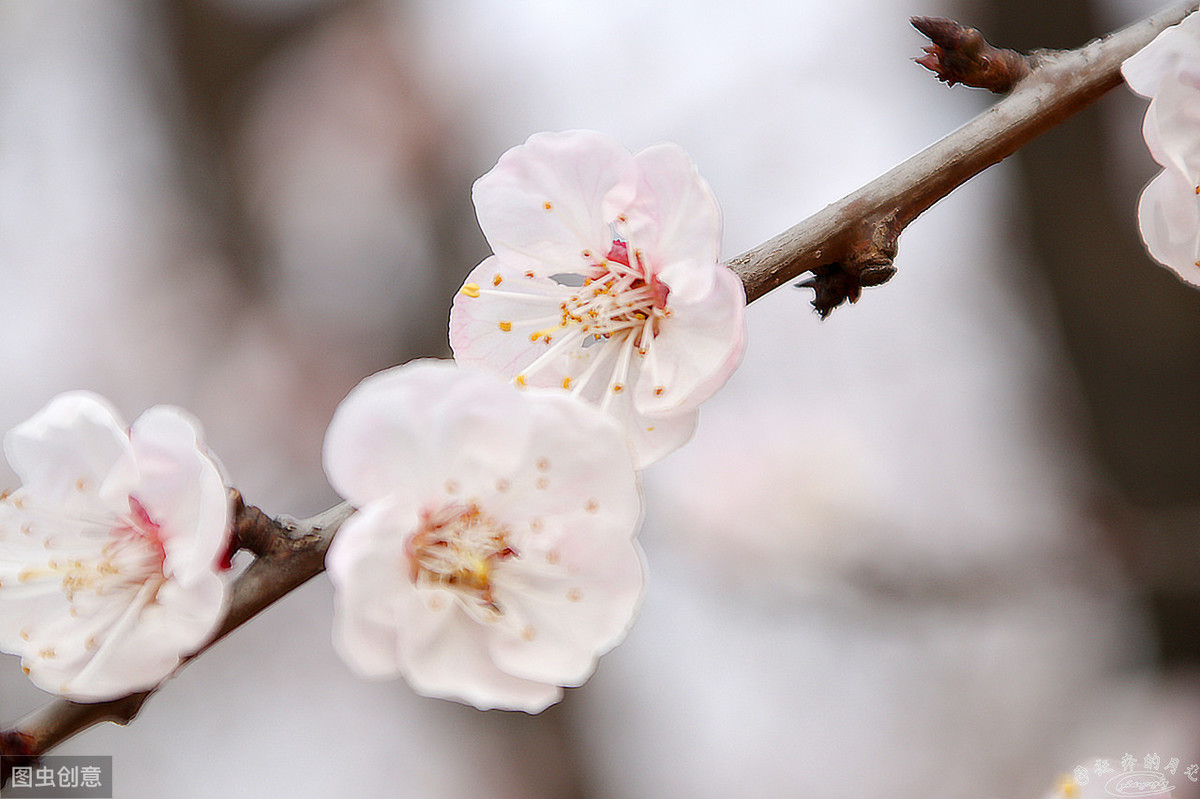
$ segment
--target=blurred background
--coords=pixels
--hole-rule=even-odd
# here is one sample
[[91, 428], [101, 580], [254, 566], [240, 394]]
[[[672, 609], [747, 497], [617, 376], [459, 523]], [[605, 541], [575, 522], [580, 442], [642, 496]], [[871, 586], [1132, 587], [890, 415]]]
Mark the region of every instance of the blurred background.
[[[588, 684], [542, 715], [485, 712], [415, 696], [402, 682], [358, 682], [330, 648], [331, 588], [321, 576], [191, 664], [124, 729], [105, 724], [73, 739], [58, 754], [112, 754], [120, 797], [524, 797], [761, 796], [1018, 797], [1071, 794], [1054, 786], [1077, 765], [1154, 753], [1200, 763], [1200, 412], [1200, 295], [1143, 256], [1134, 220], [1138, 191], [1156, 170], [1139, 136], [1144, 103], [1122, 89], [936, 205], [902, 236], [896, 279], [819, 323], [804, 292], [785, 287], [751, 306], [745, 365], [705, 409], [696, 441], [646, 473], [648, 588], [639, 623]], [[724, 207], [724, 253], [731, 258], [841, 197], [981, 112], [991, 95], [942, 85], [911, 61], [923, 44], [907, 17], [944, 14], [978, 26], [1002, 47], [1073, 47], [1154, 10], [1145, 0], [745, 0], [741, 1], [335, 0], [3, 0], [0, 12], [0, 420], [7, 430], [63, 390], [86, 387], [110, 397], [129, 419], [157, 402], [188, 407], [246, 499], [270, 512], [308, 516], [336, 502], [319, 466], [322, 434], [337, 402], [366, 374], [419, 356], [445, 356], [448, 303], [464, 275], [488, 253], [470, 207], [470, 183], [536, 131], [595, 127], [637, 149], [667, 139], [687, 148]], [[11, 721], [45, 701], [9, 656], [0, 659], [0, 716]]]

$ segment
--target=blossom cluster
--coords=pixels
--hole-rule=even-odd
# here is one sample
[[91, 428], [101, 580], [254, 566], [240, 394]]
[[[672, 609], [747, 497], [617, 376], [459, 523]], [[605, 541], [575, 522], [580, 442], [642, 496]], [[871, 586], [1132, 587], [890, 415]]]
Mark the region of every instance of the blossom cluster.
[[1163, 169], [1144, 189], [1139, 202], [1138, 221], [1146, 247], [1153, 258], [1173, 270], [1188, 283], [1200, 285], [1200, 14], [1193, 13], [1178, 24], [1162, 32], [1146, 47], [1123, 63], [1122, 72], [1128, 85], [1137, 93], [1151, 99], [1143, 124], [1143, 134], [1150, 154]]
[[336, 591], [335, 646], [352, 668], [363, 676], [402, 676], [422, 694], [459, 699], [478, 706], [539, 711], [590, 676], [597, 658], [625, 637], [642, 593], [642, 558], [635, 539], [642, 511], [637, 470], [669, 454], [692, 436], [699, 404], [723, 384], [739, 362], [744, 344], [744, 292], [736, 276], [717, 261], [721, 217], [712, 193], [681, 149], [668, 143], [633, 154], [600, 133], [537, 134], [504, 155], [473, 189], [480, 224], [495, 253], [469, 274], [451, 309], [450, 340], [458, 366], [421, 361], [367, 378], [343, 401], [326, 435], [325, 464], [331, 483], [360, 510], [341, 530], [326, 560]]
[[[356, 508], [331, 545], [325, 562], [335, 589], [334, 646], [353, 671], [364, 677], [402, 676], [420, 693], [491, 707], [538, 712], [590, 677], [598, 658], [625, 637], [643, 593], [643, 558], [636, 538], [643, 510], [638, 471], [689, 440], [700, 406], [735, 370], [744, 348], [744, 295], [740, 281], [718, 261], [721, 216], [711, 191], [680, 148], [666, 143], [633, 154], [598, 132], [537, 134], [507, 153], [473, 189], [480, 224], [495, 253], [470, 273], [451, 310], [450, 339], [457, 362], [421, 360], [367, 377], [340, 403], [327, 432], [323, 456], [330, 484]], [[24, 669], [38, 686], [74, 700], [99, 701], [154, 687], [215, 634], [227, 604], [231, 522], [224, 480], [194, 421], [177, 408], [153, 407], [127, 428], [107, 402], [85, 391], [61, 395], [4, 439], [4, 449], [22, 485], [0, 497], [0, 649], [22, 655]]]

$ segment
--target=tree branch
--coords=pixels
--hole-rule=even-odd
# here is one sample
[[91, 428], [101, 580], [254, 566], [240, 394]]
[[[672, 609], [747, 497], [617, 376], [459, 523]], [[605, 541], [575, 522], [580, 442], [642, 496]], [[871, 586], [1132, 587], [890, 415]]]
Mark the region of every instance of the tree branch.
[[[815, 305], [823, 316], [843, 300], [856, 300], [862, 287], [883, 283], [896, 271], [892, 264], [900, 231], [926, 209], [977, 173], [1006, 157], [1032, 138], [1065, 120], [1120, 83], [1120, 63], [1150, 41], [1158, 32], [1182, 19], [1196, 5], [1195, 1], [1172, 6], [1139, 23], [1078, 50], [1042, 56], [1038, 66], [1018, 83], [1012, 94], [962, 128], [847, 197], [729, 263], [743, 280], [749, 302], [809, 271], [814, 273]], [[270, 519], [234, 493], [234, 530], [237, 546], [258, 556], [233, 583], [229, 611], [213, 639], [186, 660], [184, 664], [324, 569], [324, 556], [335, 534], [354, 509], [345, 502], [306, 520]], [[0, 785], [6, 784], [13, 766], [32, 762], [66, 739], [105, 720], [126, 725], [158, 688], [99, 703], [78, 703], [58, 698], [0, 732], [0, 754], [5, 755], [5, 772], [0, 777]]]
[[950, 135], [837, 202], [755, 248], [728, 262], [743, 281], [749, 302], [809, 271], [815, 276], [801, 286], [815, 288], [814, 308], [824, 317], [844, 300], [856, 301], [863, 287], [885, 282], [896, 271], [892, 265], [898, 235], [913, 219], [978, 173], [1011, 154], [1038, 135], [1066, 120], [1121, 83], [1121, 63], [1151, 41], [1160, 31], [1176, 23], [1197, 7], [1196, 1], [1173, 5], [1146, 19], [1076, 50], [1041, 54], [1037, 66], [1017, 84], [1012, 93]]

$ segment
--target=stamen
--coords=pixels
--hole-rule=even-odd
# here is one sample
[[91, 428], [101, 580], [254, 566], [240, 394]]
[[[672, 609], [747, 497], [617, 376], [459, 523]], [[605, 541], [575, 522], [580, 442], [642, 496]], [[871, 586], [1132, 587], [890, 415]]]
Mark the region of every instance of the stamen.
[[507, 541], [509, 530], [484, 513], [474, 504], [464, 505], [448, 505], [436, 511], [422, 514], [421, 527], [405, 540], [405, 551], [408, 557], [409, 575], [414, 584], [433, 585], [454, 590], [474, 611], [485, 611], [491, 619], [504, 614], [493, 594], [493, 571], [501, 563], [518, 555]]
[[627, 336], [618, 355], [618, 361], [609, 384], [601, 403], [601, 409], [607, 411], [613, 397], [623, 390], [631, 359], [633, 347], [633, 336]]

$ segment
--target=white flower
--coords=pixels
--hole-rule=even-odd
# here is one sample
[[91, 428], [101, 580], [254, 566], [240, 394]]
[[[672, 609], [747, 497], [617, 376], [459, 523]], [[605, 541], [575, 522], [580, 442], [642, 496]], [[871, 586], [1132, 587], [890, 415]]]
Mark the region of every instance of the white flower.
[[104, 399], [84, 391], [58, 395], [40, 412], [5, 435], [4, 450], [22, 485], [0, 501], [0, 650], [21, 655], [23, 668], [37, 686], [77, 701], [99, 701], [154, 687], [213, 634], [224, 613], [225, 582], [217, 573], [229, 541], [227, 494], [221, 475], [203, 447], [196, 424], [178, 409], [158, 405], [144, 413], [128, 431]]
[[1143, 134], [1152, 157], [1165, 169], [1146, 186], [1139, 203], [1139, 224], [1145, 244], [1152, 257], [1175, 271], [1187, 282], [1200, 285], [1200, 15], [1193, 13], [1180, 23], [1162, 32], [1145, 48], [1123, 63], [1122, 72], [1133, 91], [1152, 99], [1143, 123]]
[[642, 589], [642, 560], [634, 539], [641, 512], [641, 498], [629, 451], [614, 423], [594, 409], [558, 392], [518, 392], [488, 374], [459, 370], [450, 362], [422, 361], [366, 378], [340, 405], [327, 432], [324, 453], [326, 471], [334, 487], [360, 510], [341, 527], [325, 561], [336, 590], [334, 645], [353, 670], [365, 677], [403, 676], [418, 693], [468, 702], [478, 707], [540, 711], [561, 697], [561, 686], [581, 685], [594, 670], [596, 658], [620, 642], [631, 623]]
[[451, 311], [450, 340], [458, 363], [481, 366], [523, 385], [569, 389], [617, 417], [629, 435], [639, 468], [660, 459], [687, 441], [695, 428], [699, 404], [720, 388], [738, 365], [744, 346], [744, 291], [738, 277], [717, 261], [721, 232], [719, 208], [708, 186], [680, 147], [663, 143], [632, 155], [618, 143], [596, 132], [539, 133], [504, 154], [494, 168], [474, 184], [473, 196], [480, 225], [495, 254], [475, 268], [456, 297]]

